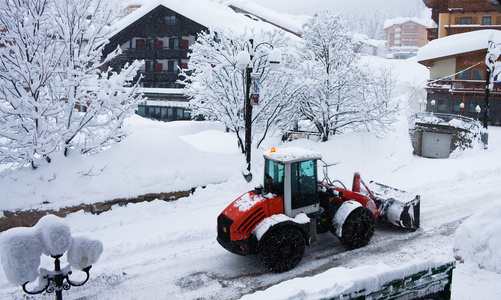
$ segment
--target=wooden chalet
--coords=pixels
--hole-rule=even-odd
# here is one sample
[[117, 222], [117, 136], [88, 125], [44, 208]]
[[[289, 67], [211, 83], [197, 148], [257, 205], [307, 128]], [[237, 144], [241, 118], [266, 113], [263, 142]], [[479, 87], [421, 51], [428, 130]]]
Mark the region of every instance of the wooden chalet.
[[501, 29], [501, 14], [498, 10], [499, 5], [495, 6], [493, 2], [498, 0], [423, 0], [426, 6], [432, 10], [432, 18], [439, 27], [433, 28], [428, 28], [428, 37], [429, 41], [439, 38], [456, 34], [479, 30], [490, 29]]
[[[432, 112], [455, 114], [482, 120], [486, 93], [486, 70], [485, 59], [487, 52], [488, 40], [492, 37], [496, 40], [501, 41], [501, 30], [482, 30], [449, 36], [432, 41], [418, 52], [417, 58], [419, 63], [428, 67], [430, 71], [430, 79], [426, 87], [427, 93], [427, 101], [426, 110]], [[489, 97], [490, 115], [490, 123], [494, 125], [501, 125], [501, 87], [495, 83]], [[478, 113], [476, 109], [478, 105], [483, 112]]]
[[139, 106], [137, 113], [142, 116], [166, 121], [190, 119], [189, 99], [185, 96], [181, 85], [175, 82], [179, 79], [180, 68], [187, 68], [189, 60], [189, 48], [195, 41], [198, 33], [210, 28], [231, 27], [235, 31], [246, 28], [275, 29], [276, 27], [257, 21], [235, 12], [227, 6], [204, 0], [150, 0], [146, 4], [130, 8], [131, 13], [114, 25], [114, 33], [104, 51], [104, 56], [120, 47], [122, 53], [116, 57], [110, 62], [109, 66], [117, 70], [121, 69], [125, 64], [138, 60], [144, 60], [144, 64], [139, 71], [135, 79], [142, 75], [141, 84], [148, 100]]

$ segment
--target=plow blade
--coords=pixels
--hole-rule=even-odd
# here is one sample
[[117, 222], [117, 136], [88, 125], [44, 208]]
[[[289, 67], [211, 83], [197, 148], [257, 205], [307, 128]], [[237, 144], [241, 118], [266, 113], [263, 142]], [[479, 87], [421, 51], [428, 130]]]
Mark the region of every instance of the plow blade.
[[376, 199], [375, 201], [381, 213], [380, 218], [392, 224], [403, 228], [415, 230], [420, 227], [420, 196], [375, 182], [370, 182], [369, 185], [370, 190]]

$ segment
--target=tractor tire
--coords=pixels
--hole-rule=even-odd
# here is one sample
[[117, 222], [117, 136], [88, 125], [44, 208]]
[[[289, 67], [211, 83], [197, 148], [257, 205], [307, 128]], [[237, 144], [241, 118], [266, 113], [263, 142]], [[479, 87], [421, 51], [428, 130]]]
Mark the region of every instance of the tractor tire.
[[349, 250], [350, 250], [362, 247], [368, 244], [374, 233], [375, 229], [375, 219], [370, 210], [364, 207], [358, 207], [349, 214], [342, 226], [342, 234], [339, 238], [343, 245]]
[[300, 230], [292, 226], [280, 226], [276, 228], [272, 228], [263, 236], [259, 242], [259, 251], [261, 260], [267, 269], [275, 273], [281, 273], [292, 269], [297, 266], [302, 259], [305, 249], [305, 239]]

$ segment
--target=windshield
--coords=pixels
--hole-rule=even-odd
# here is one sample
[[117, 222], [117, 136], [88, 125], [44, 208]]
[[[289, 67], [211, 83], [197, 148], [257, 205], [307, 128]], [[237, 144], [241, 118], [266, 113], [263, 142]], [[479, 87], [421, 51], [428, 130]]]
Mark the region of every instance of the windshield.
[[272, 193], [280, 196], [284, 194], [284, 165], [280, 163], [266, 159], [265, 162], [264, 188], [265, 192]]

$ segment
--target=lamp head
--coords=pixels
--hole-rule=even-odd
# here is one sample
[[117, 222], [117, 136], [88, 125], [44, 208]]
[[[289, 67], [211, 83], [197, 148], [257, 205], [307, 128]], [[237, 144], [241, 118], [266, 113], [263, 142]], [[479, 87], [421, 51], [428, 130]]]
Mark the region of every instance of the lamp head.
[[251, 59], [250, 58], [250, 54], [246, 51], [240, 51], [235, 58], [237, 66], [241, 69], [244, 70], [249, 64]]

